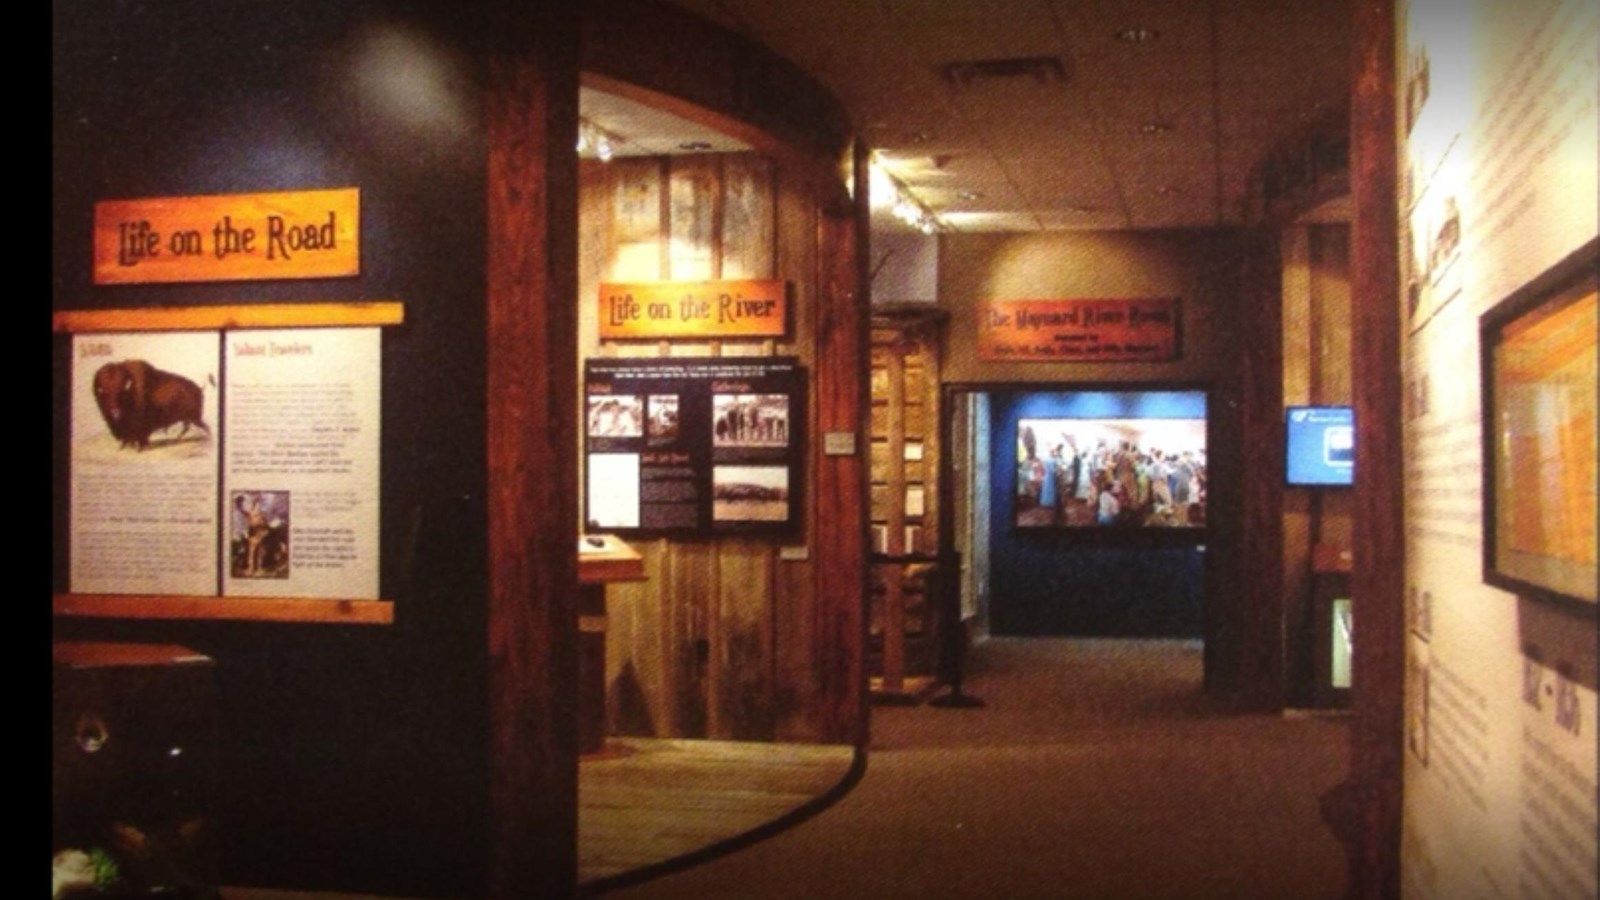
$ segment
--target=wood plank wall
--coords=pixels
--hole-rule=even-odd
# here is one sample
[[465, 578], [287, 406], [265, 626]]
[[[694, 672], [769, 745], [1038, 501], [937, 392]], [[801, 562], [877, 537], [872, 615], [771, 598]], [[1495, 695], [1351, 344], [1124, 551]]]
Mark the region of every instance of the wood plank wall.
[[[585, 163], [580, 176], [580, 357], [794, 355], [808, 368], [815, 386], [819, 206], [815, 189], [787, 165], [754, 152], [618, 159], [608, 164]], [[802, 560], [780, 560], [780, 546], [814, 548], [818, 525], [815, 483], [821, 444], [815, 395], [808, 404], [808, 459], [802, 527], [790, 538], [632, 539], [645, 559], [647, 581], [610, 587], [607, 662], [608, 727], [613, 734], [714, 739], [817, 741], [829, 738], [817, 668], [815, 553]], [[598, 338], [597, 297], [601, 281], [775, 278], [792, 283], [794, 315], [789, 340], [652, 343], [601, 342]]]

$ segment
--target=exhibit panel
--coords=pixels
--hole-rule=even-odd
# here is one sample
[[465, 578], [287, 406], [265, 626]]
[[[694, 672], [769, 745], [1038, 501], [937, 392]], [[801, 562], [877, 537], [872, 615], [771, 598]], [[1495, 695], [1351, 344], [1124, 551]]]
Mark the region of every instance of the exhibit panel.
[[[611, 589], [607, 685], [609, 727], [617, 735], [755, 740], [824, 741], [828, 732], [817, 716], [814, 562], [810, 549], [817, 526], [813, 474], [822, 455], [811, 389], [822, 258], [818, 238], [820, 207], [829, 189], [797, 163], [754, 152], [682, 153], [585, 162], [580, 197], [580, 333], [585, 362], [586, 528], [624, 534], [644, 558], [647, 579]], [[639, 304], [631, 315], [617, 297]]]
[[1478, 3], [1466, 16], [1413, 0], [1399, 9], [1402, 65], [1396, 100], [1402, 113], [1401, 159], [1407, 175], [1398, 208], [1410, 253], [1403, 257], [1407, 600], [1402, 894], [1412, 900], [1483, 895], [1591, 898], [1597, 891], [1595, 528], [1595, 322], [1597, 132], [1596, 81], [1600, 12], [1592, 3], [1558, 0], [1511, 6]]
[[[154, 8], [58, 8], [53, 11], [53, 158], [54, 540], [55, 641], [183, 645], [212, 661], [217, 729], [216, 876], [231, 884], [419, 894], [481, 894], [489, 790], [482, 766], [488, 747], [484, 705], [459, 699], [486, 696], [483, 404], [485, 148], [475, 22], [418, 9], [404, 15], [361, 2], [334, 7], [292, 0], [250, 13], [183, 1]], [[120, 363], [145, 372], [147, 419], [118, 437], [72, 370]], [[402, 32], [429, 63], [413, 83], [428, 86], [434, 118], [423, 122], [376, 89], [404, 64], [384, 48]], [[80, 528], [96, 495], [111, 503], [135, 500], [155, 482], [184, 486], [119, 523]], [[170, 571], [178, 554], [223, 574], [228, 584], [183, 587], [127, 577], [140, 564]], [[175, 454], [207, 454], [210, 476], [164, 472]], [[386, 323], [335, 318], [380, 301], [405, 314]], [[240, 576], [234, 577], [233, 492], [242, 495]], [[192, 352], [168, 355], [166, 341], [206, 344], [209, 362], [191, 367]], [[114, 471], [125, 472], [132, 491], [83, 484]], [[201, 399], [198, 419], [183, 416], [189, 384]], [[363, 332], [361, 349], [340, 345], [347, 325]], [[263, 352], [225, 358], [234, 338]], [[209, 517], [176, 508], [203, 498]], [[178, 526], [209, 535], [172, 536]]]

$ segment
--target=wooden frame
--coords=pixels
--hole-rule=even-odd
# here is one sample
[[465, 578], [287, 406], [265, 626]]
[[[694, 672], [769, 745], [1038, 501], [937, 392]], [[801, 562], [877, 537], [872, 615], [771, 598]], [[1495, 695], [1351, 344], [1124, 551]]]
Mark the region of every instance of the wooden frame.
[[[393, 601], [374, 599], [314, 598], [260, 598], [209, 596], [52, 593], [52, 615], [62, 617], [162, 620], [216, 620], [387, 625], [394, 622]], [[58, 334], [130, 331], [242, 330], [272, 328], [349, 327], [395, 325], [404, 322], [404, 306], [397, 302], [358, 302], [348, 303], [275, 304], [96, 310], [64, 310], [52, 314], [52, 331]]]
[[1596, 307], [1600, 289], [1598, 241], [1593, 240], [1502, 301], [1480, 318], [1483, 466], [1483, 580], [1494, 587], [1596, 612], [1596, 444]]

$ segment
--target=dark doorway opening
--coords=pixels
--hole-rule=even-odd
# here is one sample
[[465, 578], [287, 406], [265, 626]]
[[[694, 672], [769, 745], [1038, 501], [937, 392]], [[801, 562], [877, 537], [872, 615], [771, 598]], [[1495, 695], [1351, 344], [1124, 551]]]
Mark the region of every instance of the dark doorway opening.
[[949, 408], [965, 414], [956, 431], [967, 430], [966, 454], [952, 454], [952, 477], [964, 512], [955, 530], [974, 568], [963, 585], [989, 634], [1035, 636], [1202, 638], [1205, 629], [1208, 390], [1196, 387], [1041, 385], [962, 393]]

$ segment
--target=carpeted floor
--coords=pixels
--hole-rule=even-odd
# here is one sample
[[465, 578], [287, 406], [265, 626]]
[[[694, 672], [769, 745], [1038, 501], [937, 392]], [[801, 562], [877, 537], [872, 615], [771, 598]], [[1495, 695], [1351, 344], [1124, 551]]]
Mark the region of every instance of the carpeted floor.
[[1200, 693], [1201, 651], [1197, 643], [1162, 641], [995, 639], [975, 647], [967, 692], [985, 700], [985, 709], [876, 708], [866, 776], [840, 803], [786, 833], [696, 868], [607, 895], [618, 898], [985, 898], [1104, 898], [1108, 900], [1313, 900], [1342, 897], [1345, 878], [1341, 848], [1318, 819], [1317, 797], [1343, 778], [1346, 765], [1345, 720], [1326, 717], [1240, 715], [1213, 708]]

